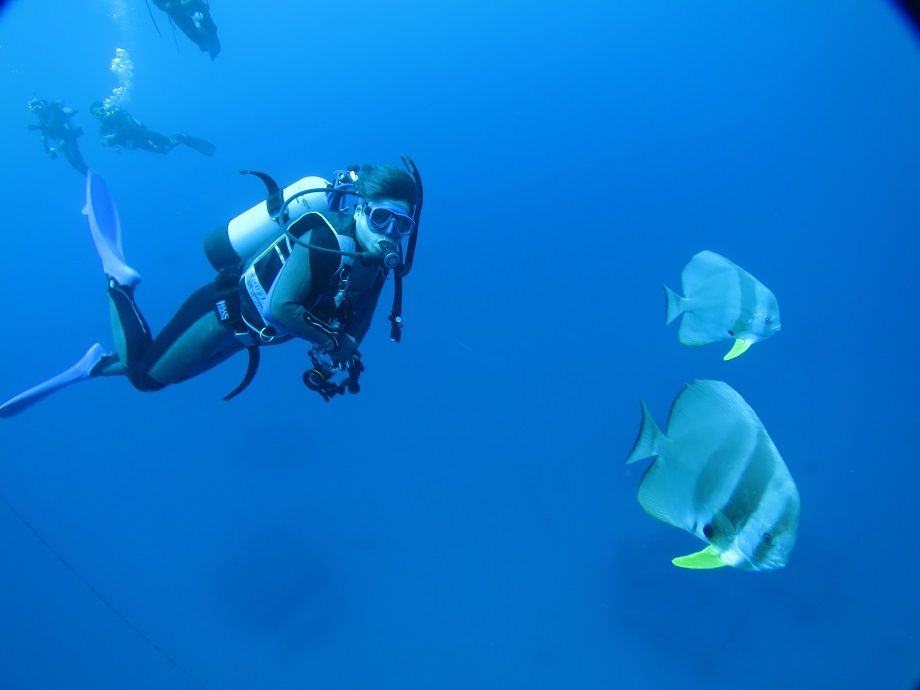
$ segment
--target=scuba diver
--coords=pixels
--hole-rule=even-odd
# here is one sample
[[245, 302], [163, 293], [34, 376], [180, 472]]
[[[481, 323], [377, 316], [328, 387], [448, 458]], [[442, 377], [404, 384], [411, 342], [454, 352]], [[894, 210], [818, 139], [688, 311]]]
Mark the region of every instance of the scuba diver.
[[0, 417], [11, 417], [62, 387], [89, 378], [124, 375], [138, 391], [155, 391], [201, 374], [243, 350], [248, 350], [249, 364], [243, 382], [223, 399], [233, 398], [251, 382], [258, 367], [261, 347], [302, 339], [311, 344], [311, 367], [303, 376], [304, 384], [327, 401], [339, 394], [359, 392], [358, 378], [364, 369], [358, 349], [370, 325], [382, 288], [391, 273], [394, 277], [394, 300], [390, 318], [392, 340], [400, 341], [402, 280], [412, 267], [422, 203], [422, 180], [412, 160], [403, 156], [405, 169], [388, 165], [361, 165], [337, 173], [333, 184], [319, 177], [307, 177], [282, 190], [267, 174], [254, 172], [268, 187], [267, 199], [211, 232], [204, 241], [207, 258], [218, 271], [217, 279], [194, 292], [155, 338], [134, 297], [141, 276], [124, 260], [117, 212], [101, 177], [91, 170], [86, 177], [86, 204], [83, 210], [106, 277], [115, 353], [107, 353], [98, 342], [71, 368], [0, 405]]
[[140, 149], [163, 154], [169, 153], [176, 145], [183, 144], [204, 155], [211, 157], [217, 148], [208, 141], [182, 134], [169, 137], [150, 129], [122, 108], [114, 105], [105, 106], [102, 102], [97, 101], [90, 105], [90, 112], [98, 121], [104, 145], [134, 149]]
[[82, 128], [74, 125], [70, 119], [78, 112], [58, 99], [50, 103], [46, 100], [35, 98], [28, 102], [28, 109], [37, 116], [39, 124], [28, 125], [28, 129], [40, 131], [45, 152], [54, 160], [60, 151], [72, 167], [82, 174], [86, 174], [87, 166], [79, 149], [77, 140], [83, 133]]
[[208, 53], [212, 61], [216, 58], [221, 49], [220, 43], [217, 35], [217, 28], [211, 16], [208, 0], [153, 0], [154, 4], [161, 10], [167, 13], [172, 23], [180, 29], [202, 51]]

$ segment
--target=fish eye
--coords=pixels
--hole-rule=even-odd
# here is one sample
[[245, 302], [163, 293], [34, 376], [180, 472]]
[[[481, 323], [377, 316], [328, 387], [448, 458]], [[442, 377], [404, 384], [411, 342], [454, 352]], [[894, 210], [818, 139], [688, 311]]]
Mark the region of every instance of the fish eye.
[[733, 337], [734, 335], [734, 331], [730, 329], [728, 331], [728, 335]]
[[771, 533], [767, 532], [762, 535], [762, 540], [767, 544], [771, 544], [773, 540], [773, 536]]
[[765, 318], [765, 323], [769, 324], [770, 323], [772, 322], [771, 316], [770, 318], [769, 316]]

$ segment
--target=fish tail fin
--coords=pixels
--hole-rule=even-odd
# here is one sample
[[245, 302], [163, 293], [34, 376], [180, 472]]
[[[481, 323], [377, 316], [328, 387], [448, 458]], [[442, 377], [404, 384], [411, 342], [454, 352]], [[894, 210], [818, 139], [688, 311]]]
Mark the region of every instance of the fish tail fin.
[[641, 426], [638, 437], [626, 461], [627, 464], [639, 461], [646, 458], [660, 455], [661, 441], [666, 438], [657, 425], [644, 400], [641, 401], [643, 417]]
[[663, 285], [666, 298], [666, 324], [669, 324], [676, 319], [679, 315], [685, 311], [684, 302], [684, 298], [677, 294], [666, 285]]

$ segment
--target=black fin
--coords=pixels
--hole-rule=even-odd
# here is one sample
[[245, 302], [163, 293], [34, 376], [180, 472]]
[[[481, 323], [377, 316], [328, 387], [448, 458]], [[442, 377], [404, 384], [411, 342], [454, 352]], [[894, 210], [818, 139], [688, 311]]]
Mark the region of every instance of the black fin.
[[181, 134], [176, 137], [179, 142], [206, 156], [210, 157], [213, 156], [216, 150], [216, 146], [210, 142], [202, 139], [183, 134]]

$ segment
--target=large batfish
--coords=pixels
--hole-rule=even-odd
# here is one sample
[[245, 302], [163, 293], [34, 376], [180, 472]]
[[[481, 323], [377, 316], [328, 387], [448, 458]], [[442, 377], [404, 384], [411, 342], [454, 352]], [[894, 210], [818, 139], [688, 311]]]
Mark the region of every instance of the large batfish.
[[638, 493], [638, 501], [647, 513], [657, 519], [690, 532], [709, 544], [697, 553], [673, 559], [675, 566], [696, 569], [706, 569], [730, 566], [746, 570], [768, 570], [784, 567], [794, 545], [800, 510], [799, 494], [791, 475], [760, 420], [739, 394], [724, 382], [698, 379], [685, 387], [672, 404], [666, 433], [661, 432], [643, 400], [643, 419], [638, 439], [626, 462], [631, 463], [650, 457], [656, 458], [643, 476]]
[[730, 360], [744, 353], [754, 343], [764, 339], [780, 330], [781, 325], [777, 301], [772, 292], [749, 273], [721, 255], [705, 250], [695, 255], [682, 271], [681, 278], [684, 296], [680, 296], [666, 286], [666, 324], [683, 315], [679, 329], [680, 343], [691, 346], [699, 346], [724, 340], [735, 340], [735, 344], [723, 359]]

